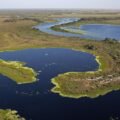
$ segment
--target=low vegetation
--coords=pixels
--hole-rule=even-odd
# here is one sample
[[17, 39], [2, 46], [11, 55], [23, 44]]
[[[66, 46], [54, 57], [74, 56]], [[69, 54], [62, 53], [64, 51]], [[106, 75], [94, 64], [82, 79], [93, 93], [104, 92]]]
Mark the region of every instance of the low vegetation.
[[79, 34], [83, 35], [81, 34], [86, 34], [86, 32], [82, 30], [78, 29], [71, 28], [67, 27], [62, 27], [60, 28], [62, 32], [62, 30], [65, 32], [72, 33]]
[[17, 111], [8, 109], [6, 110], [0, 110], [0, 120], [26, 120], [24, 118], [20, 117], [17, 113]]
[[20, 84], [27, 83], [31, 83], [36, 81], [36, 75], [37, 75], [36, 73], [32, 68], [24, 67], [25, 64], [21, 62], [13, 61], [15, 62], [0, 60], [0, 74], [1, 74], [8, 77], [13, 80], [17, 83]]

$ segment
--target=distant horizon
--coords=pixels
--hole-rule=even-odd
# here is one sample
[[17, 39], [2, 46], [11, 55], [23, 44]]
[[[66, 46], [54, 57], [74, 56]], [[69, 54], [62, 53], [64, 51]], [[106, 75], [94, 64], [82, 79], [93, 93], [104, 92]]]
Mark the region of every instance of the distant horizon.
[[63, 0], [46, 0], [42, 1], [38, 0], [27, 0], [29, 1], [25, 0], [0, 0], [0, 9], [104, 9], [111, 10], [109, 9], [116, 10], [120, 10], [120, 1], [118, 0], [83, 0], [85, 1], [81, 0], [68, 0], [70, 1], [66, 0], [67, 1]]
[[104, 10], [108, 11], [106, 10], [114, 11], [118, 11], [116, 10], [120, 11], [120, 9], [114, 9], [110, 8], [112, 9], [108, 8], [110, 9], [105, 8], [107, 9], [103, 8], [0, 8], [0, 10]]

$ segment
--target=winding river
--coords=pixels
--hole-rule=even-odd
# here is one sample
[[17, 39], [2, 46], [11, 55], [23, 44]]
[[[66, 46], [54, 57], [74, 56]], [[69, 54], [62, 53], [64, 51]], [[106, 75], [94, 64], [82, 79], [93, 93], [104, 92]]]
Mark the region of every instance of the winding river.
[[[59, 18], [55, 20], [59, 21], [57, 22], [50, 22], [41, 24], [34, 27], [35, 28], [43, 32], [50, 34], [59, 36], [72, 37], [78, 37], [88, 39], [101, 40], [105, 40], [103, 39], [108, 38], [120, 40], [120, 25], [102, 24], [88, 24], [82, 25], [78, 27], [72, 26], [67, 27], [65, 28], [69, 31], [77, 31], [76, 33], [68, 32], [61, 32], [52, 30], [51, 27], [58, 25], [60, 25], [68, 23], [75, 22], [81, 19], [77, 18]], [[81, 30], [82, 32], [83, 30], [84, 34], [79, 34]]]

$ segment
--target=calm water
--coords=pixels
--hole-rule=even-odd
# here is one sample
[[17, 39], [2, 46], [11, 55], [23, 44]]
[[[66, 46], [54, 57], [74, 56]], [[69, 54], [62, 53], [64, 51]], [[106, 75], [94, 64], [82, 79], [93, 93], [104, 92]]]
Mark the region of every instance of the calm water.
[[60, 36], [73, 37], [78, 37], [88, 39], [103, 40], [106, 38], [108, 38], [120, 40], [120, 25], [116, 25], [104, 24], [91, 24], [81, 25], [80, 27], [76, 27], [72, 26], [68, 27], [68, 29], [71, 29], [75, 31], [77, 29], [86, 31], [85, 32], [85, 34], [83, 35], [77, 34], [72, 33], [60, 32], [52, 30], [51, 31], [51, 27], [54, 27], [52, 26], [63, 24], [72, 22], [80, 20], [81, 19], [75, 18], [61, 18], [56, 20], [58, 20], [58, 22], [52, 22], [41, 24], [37, 26], [34, 27], [43, 32], [47, 32], [46, 33]]
[[39, 81], [35, 83], [31, 84], [22, 85], [18, 85], [8, 78], [1, 75], [0, 78], [0, 108], [9, 108], [13, 109], [18, 110], [18, 112], [28, 120], [32, 119], [33, 120], [108, 120], [109, 116], [119, 116], [120, 106], [119, 102], [120, 100], [120, 92], [113, 92], [105, 96], [94, 99], [86, 98], [76, 99], [64, 98], [60, 96], [57, 94], [51, 93], [50, 90], [53, 86], [50, 80], [52, 78], [56, 76], [61, 73], [73, 71], [90, 71], [96, 70], [98, 69], [98, 65], [95, 60], [95, 57], [90, 54], [82, 52], [70, 50], [71, 49], [50, 48], [52, 49], [32, 49], [17, 51], [0, 53], [0, 57], [1, 59], [18, 61], [22, 61], [27, 63], [27, 66], [34, 68], [35, 70], [41, 72], [38, 76]]
[[31, 119], [34, 120], [47, 120], [49, 119], [56, 120], [66, 119], [73, 120], [73, 118], [77, 118], [79, 119], [84, 117], [82, 116], [89, 114], [86, 110], [86, 107], [89, 108], [90, 102], [93, 102], [93, 100], [85, 99], [80, 99], [78, 100], [74, 99], [64, 98], [56, 94], [51, 93], [50, 90], [53, 86], [50, 80], [52, 78], [56, 76], [61, 73], [73, 71], [93, 71], [98, 69], [98, 64], [95, 60], [95, 58], [93, 55], [83, 52], [75, 51], [68, 49], [62, 49], [52, 48], [50, 49], [32, 49], [16, 51], [0, 53], [0, 58], [6, 60], [22, 61], [27, 63], [27, 66], [34, 68], [35, 70], [41, 72], [38, 76], [39, 81], [35, 83], [31, 84], [22, 85], [18, 85], [7, 77], [1, 75], [0, 78], [0, 107], [1, 109], [5, 108], [9, 108], [17, 110], [20, 114], [21, 115], [25, 117], [29, 120]]

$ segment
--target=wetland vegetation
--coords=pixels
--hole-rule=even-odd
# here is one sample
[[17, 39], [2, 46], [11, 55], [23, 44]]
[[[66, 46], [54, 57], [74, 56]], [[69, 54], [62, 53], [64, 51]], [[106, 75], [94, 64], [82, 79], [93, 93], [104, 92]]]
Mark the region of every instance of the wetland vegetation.
[[20, 117], [17, 113], [17, 111], [8, 109], [6, 110], [0, 110], [0, 120], [26, 120], [24, 118]]
[[0, 60], [0, 74], [1, 74], [8, 77], [9, 78], [10, 78], [16, 82], [18, 84], [22, 84], [35, 82], [36, 80], [37, 73], [31, 68], [25, 67], [24, 68], [25, 63], [20, 62], [16, 61], [8, 61]]

